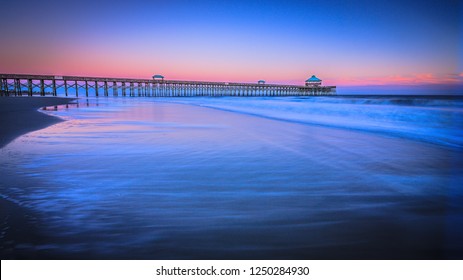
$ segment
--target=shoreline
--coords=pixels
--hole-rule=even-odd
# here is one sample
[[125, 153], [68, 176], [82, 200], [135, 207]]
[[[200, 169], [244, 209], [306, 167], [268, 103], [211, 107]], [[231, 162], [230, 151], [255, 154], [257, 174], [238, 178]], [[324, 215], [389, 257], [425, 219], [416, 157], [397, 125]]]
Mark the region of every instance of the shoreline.
[[[75, 100], [74, 98], [48, 97], [0, 97], [0, 151], [11, 142], [22, 135], [51, 126], [65, 120], [37, 111], [42, 107], [68, 104]], [[1, 253], [2, 259], [14, 259], [18, 258], [25, 259], [33, 259], [34, 255], [23, 254], [14, 246], [19, 243], [24, 243], [33, 245], [39, 243], [43, 238], [40, 234], [36, 219], [31, 211], [1, 196], [0, 201], [1, 216], [0, 214], [1, 229], [2, 233], [0, 237], [2, 242]]]
[[48, 127], [49, 126], [63, 121], [62, 119], [39, 112], [38, 109], [43, 107], [68, 104], [77, 99], [75, 98], [51, 97], [0, 97], [0, 149], [4, 147], [9, 143], [18, 137], [27, 133]]

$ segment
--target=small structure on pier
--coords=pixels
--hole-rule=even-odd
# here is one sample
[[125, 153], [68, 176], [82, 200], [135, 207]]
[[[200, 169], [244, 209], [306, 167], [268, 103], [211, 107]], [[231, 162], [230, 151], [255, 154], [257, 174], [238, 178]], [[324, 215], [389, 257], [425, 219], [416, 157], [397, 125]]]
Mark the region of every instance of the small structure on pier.
[[317, 87], [321, 86], [321, 84], [322, 80], [318, 78], [314, 75], [311, 75], [313, 76], [305, 81], [305, 86], [310, 87]]
[[259, 79], [258, 84], [265, 84], [265, 80], [260, 80]]
[[152, 76], [153, 80], [159, 80], [163, 81], [164, 80], [164, 76], [157, 74]]

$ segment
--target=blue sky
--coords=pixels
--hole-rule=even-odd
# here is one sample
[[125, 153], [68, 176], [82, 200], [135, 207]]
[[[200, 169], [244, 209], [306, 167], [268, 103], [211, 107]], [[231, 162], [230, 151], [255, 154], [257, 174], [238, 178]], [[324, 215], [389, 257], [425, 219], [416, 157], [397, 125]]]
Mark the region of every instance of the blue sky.
[[462, 83], [462, 6], [460, 1], [218, 1], [84, 1], [73, 2], [51, 1], [25, 1], [17, 0], [2, 4], [1, 32], [2, 50], [0, 54], [0, 73], [23, 73], [133, 77], [148, 77], [154, 73], [160, 73], [170, 79], [186, 79], [224, 81], [253, 81], [264, 79], [270, 82], [299, 84], [315, 73], [329, 84], [335, 84], [349, 90], [369, 86], [397, 88], [397, 86], [418, 91], [435, 90], [442, 84], [442, 91], [459, 91]]

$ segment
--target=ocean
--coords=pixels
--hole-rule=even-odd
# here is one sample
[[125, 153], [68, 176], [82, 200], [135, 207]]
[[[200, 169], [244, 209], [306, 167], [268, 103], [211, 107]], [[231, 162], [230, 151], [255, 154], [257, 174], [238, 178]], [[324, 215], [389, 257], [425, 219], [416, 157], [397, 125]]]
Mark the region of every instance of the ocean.
[[28, 210], [39, 232], [33, 242], [21, 242], [8, 235], [9, 228], [2, 226], [2, 253], [6, 258], [121, 259], [450, 259], [463, 258], [463, 98], [452, 96], [371, 96], [139, 98], [121, 97], [80, 98], [76, 104], [45, 108], [44, 112], [62, 118], [67, 121], [22, 136], [0, 150], [0, 196]]

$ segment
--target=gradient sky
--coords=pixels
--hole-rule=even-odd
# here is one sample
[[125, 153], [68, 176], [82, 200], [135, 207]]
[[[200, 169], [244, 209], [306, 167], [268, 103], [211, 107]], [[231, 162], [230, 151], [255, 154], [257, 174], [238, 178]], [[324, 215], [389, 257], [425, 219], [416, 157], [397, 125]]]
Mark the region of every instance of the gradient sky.
[[300, 84], [314, 73], [324, 80], [324, 84], [336, 85], [346, 88], [376, 87], [389, 88], [405, 87], [424, 92], [429, 89], [448, 91], [462, 90], [463, 80], [463, 5], [458, 0], [414, 1], [341, 1], [335, 0], [313, 1], [118, 1], [30, 1], [14, 0], [2, 4], [0, 22], [0, 73], [20, 73], [147, 78], [156, 73], [162, 74], [169, 79], [254, 82], [262, 78], [269, 83], [283, 83]]

